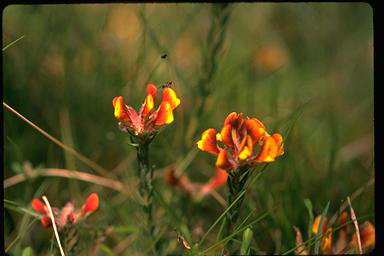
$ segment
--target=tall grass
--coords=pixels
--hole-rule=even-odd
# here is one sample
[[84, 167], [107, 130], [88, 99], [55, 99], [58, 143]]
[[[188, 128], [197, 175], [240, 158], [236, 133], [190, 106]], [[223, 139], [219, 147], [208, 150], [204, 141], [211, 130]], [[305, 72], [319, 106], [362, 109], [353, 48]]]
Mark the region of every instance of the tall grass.
[[[31, 250], [37, 255], [51, 251], [52, 232], [31, 219], [31, 200], [46, 194], [52, 205], [59, 206], [70, 200], [80, 203], [87, 194], [95, 190], [100, 196], [100, 208], [83, 223], [92, 227], [93, 242], [85, 251], [110, 255], [185, 254], [221, 253], [226, 242], [231, 241], [240, 250], [244, 231], [250, 228], [253, 234], [249, 249], [250, 254], [294, 253], [296, 247], [294, 225], [303, 232], [304, 243], [314, 250], [320, 241], [318, 236], [309, 237], [310, 208], [304, 199], [310, 200], [314, 217], [324, 212], [329, 216], [348, 206], [344, 201], [350, 195], [357, 219], [364, 217], [374, 224], [373, 99], [373, 28], [371, 7], [363, 3], [310, 3], [303, 4], [281, 3], [244, 3], [221, 5], [185, 4], [88, 4], [66, 5], [10, 5], [3, 10], [3, 118], [4, 154], [3, 174], [5, 181], [15, 183], [4, 183], [4, 204], [4, 242], [8, 254], [21, 255], [24, 250]], [[166, 183], [162, 175], [169, 166], [176, 166], [194, 182], [205, 182], [214, 175], [214, 158], [194, 150], [203, 130], [212, 127], [221, 127], [225, 117], [234, 111], [259, 118], [268, 128], [285, 136], [285, 155], [256, 176], [262, 167], [252, 173], [235, 231], [227, 237], [221, 230], [221, 216], [229, 209], [210, 196], [198, 200]], [[174, 112], [175, 121], [160, 133], [151, 145], [151, 163], [155, 163], [153, 177], [154, 218], [157, 231], [153, 240], [146, 236], [146, 225], [137, 190], [135, 152], [127, 135], [118, 130], [113, 114], [112, 98], [122, 94], [129, 105], [140, 108], [147, 83], [161, 84], [172, 80], [182, 104]], [[35, 128], [4, 106], [4, 102], [32, 122]], [[189, 251], [178, 238], [179, 234], [192, 246]], [[217, 191], [225, 199], [228, 192], [224, 186]], [[48, 170], [62, 170], [58, 175], [46, 175]]]

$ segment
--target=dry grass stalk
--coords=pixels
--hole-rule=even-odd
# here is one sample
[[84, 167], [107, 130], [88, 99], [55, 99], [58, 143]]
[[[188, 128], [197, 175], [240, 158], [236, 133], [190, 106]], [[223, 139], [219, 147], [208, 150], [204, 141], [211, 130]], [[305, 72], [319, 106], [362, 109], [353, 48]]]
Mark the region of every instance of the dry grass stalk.
[[358, 244], [359, 253], [362, 254], [362, 247], [361, 242], [359, 229], [357, 220], [353, 209], [351, 203], [349, 196], [347, 198], [348, 203], [350, 207], [351, 213], [351, 217], [354, 223], [356, 231], [356, 233]]
[[296, 244], [297, 248], [295, 253], [298, 255], [309, 255], [309, 254], [306, 247], [303, 244], [302, 235], [299, 229], [295, 226], [292, 227], [294, 228], [296, 235]]
[[63, 249], [61, 245], [60, 239], [58, 234], [56, 225], [52, 210], [48, 200], [45, 195], [41, 198], [43, 199], [45, 203], [48, 208], [50, 215], [51, 220], [55, 235], [60, 251], [61, 255], [64, 256], [65, 256]]

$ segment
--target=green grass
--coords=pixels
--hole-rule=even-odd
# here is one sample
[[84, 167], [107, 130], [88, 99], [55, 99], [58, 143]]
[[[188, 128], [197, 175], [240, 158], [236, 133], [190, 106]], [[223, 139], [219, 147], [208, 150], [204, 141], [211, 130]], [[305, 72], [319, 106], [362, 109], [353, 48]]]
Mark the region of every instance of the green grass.
[[[185, 254], [186, 250], [178, 240], [176, 229], [192, 247], [193, 254], [205, 253], [234, 237], [233, 246], [240, 250], [243, 231], [250, 227], [254, 236], [249, 247], [251, 253], [263, 252], [267, 254], [293, 252], [296, 246], [293, 226], [300, 228], [305, 243], [312, 243], [312, 250], [316, 249], [316, 237], [309, 235], [312, 218], [324, 212], [330, 217], [338, 211], [343, 201], [360, 188], [364, 188], [352, 202], [357, 218], [364, 217], [374, 224], [374, 203], [373, 186], [363, 187], [374, 176], [373, 155], [373, 15], [369, 5], [362, 3], [310, 3], [303, 4], [281, 3], [243, 3], [226, 6], [203, 4], [112, 4], [48, 5], [10, 5], [3, 10], [3, 101], [50, 135], [68, 145], [75, 153], [56, 144], [3, 106], [3, 174], [5, 179], [25, 173], [25, 180], [4, 189], [4, 243], [10, 255], [19, 255], [30, 250], [36, 255], [54, 251], [56, 245], [51, 243], [52, 231], [41, 226], [39, 221], [33, 221], [31, 200], [46, 195], [53, 206], [60, 207], [72, 199], [78, 208], [89, 193], [98, 192], [100, 199], [100, 208], [85, 221], [84, 237], [93, 242], [87, 245], [81, 241], [79, 245], [85, 251], [113, 255], [152, 254], [154, 242], [147, 235], [142, 209], [136, 191], [136, 153], [127, 135], [119, 130], [113, 114], [112, 98], [123, 94], [126, 103], [138, 110], [144, 100], [147, 83], [161, 84], [172, 80], [181, 103], [174, 113], [175, 121], [159, 133], [150, 148], [150, 162], [155, 165], [155, 187], [154, 204], [155, 238], [162, 254]], [[192, 181], [205, 182], [214, 174], [215, 157], [195, 149], [204, 129], [213, 128], [220, 130], [226, 116], [234, 111], [260, 119], [269, 131], [281, 133], [285, 139], [285, 154], [259, 173], [263, 166], [257, 167], [250, 177], [236, 232], [229, 237], [222, 237], [220, 216], [228, 209], [209, 196], [198, 201], [167, 184], [162, 173], [171, 165], [177, 165]], [[25, 172], [25, 162], [30, 162], [33, 168], [52, 168], [74, 170], [120, 181], [130, 193], [125, 193], [95, 184], [61, 177], [43, 176], [30, 177]], [[223, 198], [227, 198], [227, 187], [217, 190]]]

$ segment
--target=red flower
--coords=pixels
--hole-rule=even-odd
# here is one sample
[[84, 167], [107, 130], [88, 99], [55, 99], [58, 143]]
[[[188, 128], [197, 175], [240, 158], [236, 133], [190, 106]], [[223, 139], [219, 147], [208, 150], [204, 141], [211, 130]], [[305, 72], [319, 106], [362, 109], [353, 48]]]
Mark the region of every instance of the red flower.
[[217, 159], [216, 164], [217, 168], [228, 170], [235, 170], [244, 165], [253, 166], [258, 163], [269, 162], [274, 161], [276, 157], [280, 156], [284, 153], [283, 140], [281, 135], [276, 133], [271, 136], [267, 132], [262, 122], [255, 118], [243, 117], [242, 113], [238, 114], [235, 112], [231, 112], [224, 121], [224, 125], [220, 133], [216, 133], [215, 129], [211, 128], [205, 131], [202, 135], [202, 139], [197, 142], [198, 148], [204, 151], [217, 155]]
[[[69, 223], [73, 224], [92, 213], [98, 208], [99, 203], [99, 199], [97, 193], [92, 193], [86, 200], [81, 209], [75, 210], [73, 202], [69, 202], [60, 210], [57, 208], [52, 208], [53, 217], [55, 221], [55, 223], [58, 228], [62, 228]], [[52, 226], [51, 217], [47, 206], [36, 197], [32, 202], [32, 206], [34, 210], [42, 216], [41, 222], [44, 227], [48, 227]]]
[[34, 198], [32, 202], [32, 206], [35, 211], [43, 216], [41, 220], [42, 225], [45, 227], [50, 227], [52, 223], [50, 217], [48, 217], [49, 215], [49, 211], [47, 206], [37, 198]]
[[94, 212], [98, 207], [99, 203], [99, 199], [97, 194], [95, 193], [91, 193], [93, 194], [89, 195], [82, 207], [82, 209], [81, 211], [86, 214]]
[[152, 84], [149, 84], [147, 90], [147, 95], [138, 115], [132, 107], [125, 105], [123, 96], [118, 96], [114, 98], [112, 102], [114, 109], [115, 118], [119, 121], [119, 127], [135, 136], [141, 136], [145, 134], [155, 134], [161, 127], [174, 121], [173, 111], [180, 103], [180, 99], [178, 99], [174, 90], [168, 86], [163, 87], [162, 92], [162, 100], [157, 110], [154, 110], [154, 104], [157, 92], [156, 86]]

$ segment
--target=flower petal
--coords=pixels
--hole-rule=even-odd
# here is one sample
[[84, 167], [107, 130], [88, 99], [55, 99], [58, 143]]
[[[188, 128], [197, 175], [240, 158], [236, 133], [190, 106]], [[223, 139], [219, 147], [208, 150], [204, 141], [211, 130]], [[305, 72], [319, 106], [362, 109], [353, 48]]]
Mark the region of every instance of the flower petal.
[[170, 167], [165, 171], [164, 176], [164, 178], [167, 183], [174, 187], [176, 187], [178, 186], [180, 181], [180, 177], [176, 177], [175, 175], [175, 171], [176, 171], [174, 167]]
[[[360, 232], [361, 240], [362, 247], [364, 248], [372, 246], [375, 244], [375, 229], [373, 225], [368, 221], [365, 221], [363, 225], [364, 225]], [[354, 234], [355, 236], [355, 233]]]
[[262, 146], [261, 150], [255, 158], [255, 162], [270, 162], [274, 161], [275, 157], [276, 157], [277, 147], [274, 139], [269, 135], [264, 137]]
[[245, 124], [249, 134], [252, 136], [253, 142], [255, 144], [257, 143], [264, 134], [265, 132], [265, 128], [263, 124], [258, 119], [254, 118], [250, 119], [245, 120]]
[[168, 102], [164, 101], [163, 101], [159, 107], [157, 117], [155, 123], [158, 126], [168, 124], [174, 121], [171, 105]]
[[175, 92], [172, 88], [168, 87], [164, 87], [166, 88], [163, 88], [162, 97], [162, 101], [168, 102], [170, 105], [172, 110], [174, 110], [180, 103], [180, 99], [178, 99]]
[[229, 124], [233, 125], [237, 120], [239, 117], [239, 115], [235, 112], [233, 112], [229, 114], [226, 118], [224, 122], [224, 126], [228, 125]]
[[114, 114], [115, 118], [121, 122], [125, 123], [126, 122], [130, 122], [129, 114], [128, 111], [127, 107], [124, 103], [124, 97], [122, 96], [115, 96], [112, 102], [114, 109]]
[[227, 155], [227, 151], [225, 149], [221, 149], [219, 153], [216, 162], [216, 167], [227, 170], [231, 168], [232, 166], [228, 159]]
[[141, 115], [143, 116], [147, 116], [153, 108], [154, 106], [154, 100], [152, 95], [150, 94], [148, 94], [144, 103], [142, 109]]
[[275, 141], [276, 142], [277, 150], [276, 157], [280, 156], [284, 154], [284, 148], [283, 139], [281, 135], [277, 133], [276, 133], [272, 135], [272, 137]]
[[155, 85], [153, 84], [148, 84], [147, 91], [147, 95], [152, 95], [153, 98], [155, 98], [157, 93], [157, 89]]
[[99, 198], [97, 194], [98, 193], [93, 193], [89, 195], [82, 207], [82, 211], [85, 215], [87, 213], [91, 213], [93, 212], [98, 208], [99, 204]]
[[211, 128], [203, 132], [202, 137], [202, 139], [197, 142], [198, 147], [200, 150], [208, 152], [216, 155], [217, 154], [219, 153], [219, 150], [217, 146], [217, 137], [215, 129]]
[[227, 146], [233, 149], [234, 145], [232, 138], [232, 125], [230, 124], [226, 124], [221, 131], [220, 135], [221, 139], [222, 142]]
[[211, 192], [213, 190], [220, 187], [226, 183], [227, 181], [228, 174], [225, 170], [218, 168], [216, 168], [216, 172], [215, 176], [210, 179], [206, 184], [201, 187], [200, 193], [203, 195], [204, 195]]
[[42, 216], [41, 223], [45, 228], [46, 228], [50, 227], [52, 224], [50, 217], [44, 216], [43, 218]]
[[328, 228], [327, 232], [329, 232], [327, 236], [323, 237], [321, 244], [321, 250], [324, 252], [329, 252], [331, 251], [332, 241], [332, 228]]
[[[318, 215], [315, 219], [312, 226], [312, 232], [313, 234], [317, 234], [318, 230], [318, 227], [320, 224], [321, 215]], [[327, 223], [328, 223], [328, 219], [326, 217], [323, 222], [322, 229], [322, 235], [325, 232]]]
[[40, 214], [48, 214], [48, 212], [46, 206], [43, 202], [40, 201], [40, 199], [36, 198], [32, 200], [32, 206], [35, 211]]
[[[244, 127], [244, 129], [239, 129], [238, 127], [237, 131], [240, 131], [240, 135], [238, 139], [238, 141], [241, 137], [241, 143], [240, 141], [238, 150], [241, 151], [246, 144], [247, 143], [247, 139], [248, 135], [247, 136], [247, 131]], [[232, 134], [232, 138], [235, 138], [237, 137], [237, 132], [235, 132], [236, 136], [235, 134], [236, 137], [234, 137]], [[231, 131], [234, 132], [234, 129]]]
[[240, 152], [238, 157], [239, 157], [240, 160], [243, 160], [247, 158], [251, 155], [251, 152], [249, 148], [247, 147], [249, 146], [244, 146], [242, 151]]

